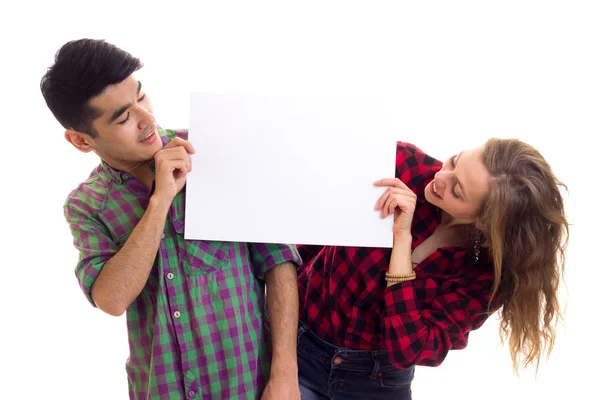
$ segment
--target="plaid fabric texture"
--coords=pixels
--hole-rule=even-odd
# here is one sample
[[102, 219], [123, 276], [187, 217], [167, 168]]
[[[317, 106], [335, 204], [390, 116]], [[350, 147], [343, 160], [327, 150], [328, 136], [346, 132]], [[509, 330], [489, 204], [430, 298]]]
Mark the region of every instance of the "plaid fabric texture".
[[[391, 361], [401, 369], [416, 364], [436, 367], [443, 361], [450, 349], [461, 349], [466, 346], [469, 332], [481, 326], [488, 316], [488, 302], [494, 278], [492, 266], [483, 250], [479, 262], [475, 264], [472, 249], [454, 247], [438, 249], [416, 267], [417, 279], [396, 284], [388, 288], [384, 277], [389, 265], [391, 249], [299, 245], [298, 249], [304, 261], [299, 277], [300, 319], [314, 332], [323, 339], [338, 346], [364, 350], [385, 349], [390, 352]], [[441, 211], [424, 199], [424, 188], [441, 168], [441, 162], [430, 157], [411, 144], [399, 142], [397, 146], [396, 175], [416, 193], [418, 198], [412, 225], [413, 250], [430, 236], [440, 223]]]
[[[127, 318], [130, 352], [126, 365], [130, 399], [255, 399], [260, 395], [268, 375], [270, 359], [270, 343], [263, 324], [264, 296], [264, 274], [271, 268], [286, 261], [301, 263], [295, 247], [285, 245], [198, 241], [183, 240], [185, 189], [175, 197], [170, 209], [157, 256], [146, 286], [127, 310]], [[64, 211], [80, 256], [75, 272], [82, 290], [93, 305], [90, 290], [104, 263], [117, 253], [143, 215], [148, 204], [150, 191], [132, 176], [115, 170], [102, 162], [82, 184], [68, 196]], [[187, 131], [159, 130], [164, 145], [177, 136], [187, 139]]]

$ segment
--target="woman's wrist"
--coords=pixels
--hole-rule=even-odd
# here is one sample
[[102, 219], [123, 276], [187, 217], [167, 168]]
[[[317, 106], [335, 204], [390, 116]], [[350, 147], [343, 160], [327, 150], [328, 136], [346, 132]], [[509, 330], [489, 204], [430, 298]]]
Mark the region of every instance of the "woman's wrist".
[[392, 275], [405, 275], [413, 273], [412, 262], [412, 235], [408, 232], [402, 232], [394, 235], [394, 241], [388, 273]]

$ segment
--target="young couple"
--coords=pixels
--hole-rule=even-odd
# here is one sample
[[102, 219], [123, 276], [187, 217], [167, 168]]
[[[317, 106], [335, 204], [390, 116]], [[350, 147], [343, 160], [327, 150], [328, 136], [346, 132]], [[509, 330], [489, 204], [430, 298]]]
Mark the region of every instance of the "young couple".
[[381, 216], [394, 218], [392, 249], [223, 242], [184, 240], [185, 183], [194, 149], [183, 130], [164, 130], [157, 125], [149, 97], [133, 74], [142, 67], [141, 60], [105, 41], [85, 39], [65, 43], [42, 79], [40, 88], [50, 110], [65, 129], [65, 139], [81, 152], [95, 152], [102, 161], [86, 180], [70, 193], [63, 209], [80, 256], [75, 271], [80, 287], [92, 305], [115, 317], [126, 313], [130, 351], [126, 365], [130, 399], [328, 399], [410, 399], [415, 365], [438, 366], [450, 350], [466, 348], [470, 332], [480, 327], [493, 312], [500, 310], [502, 335], [507, 337], [515, 367], [537, 363], [543, 354], [551, 351], [560, 310], [557, 297], [568, 230], [559, 183], [539, 151], [518, 140], [493, 139], [439, 162], [410, 143], [397, 143], [396, 175], [373, 183], [387, 189], [374, 207]]

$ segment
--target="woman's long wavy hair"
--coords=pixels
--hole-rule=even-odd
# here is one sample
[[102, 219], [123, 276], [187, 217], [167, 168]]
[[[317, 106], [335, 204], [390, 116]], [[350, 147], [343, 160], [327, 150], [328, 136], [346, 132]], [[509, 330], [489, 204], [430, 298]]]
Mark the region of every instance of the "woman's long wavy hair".
[[542, 355], [549, 357], [554, 345], [557, 324], [562, 318], [558, 297], [559, 284], [564, 273], [564, 257], [569, 234], [560, 187], [567, 189], [554, 175], [550, 166], [536, 149], [516, 139], [494, 139], [487, 140], [483, 150], [483, 162], [490, 172], [492, 179], [489, 195], [477, 217], [486, 239], [485, 245], [494, 263], [495, 281], [492, 293], [493, 303], [502, 307], [501, 312], [500, 334], [503, 342], [508, 341], [514, 369], [518, 373], [520, 366], [524, 368], [533, 363], [538, 368]]

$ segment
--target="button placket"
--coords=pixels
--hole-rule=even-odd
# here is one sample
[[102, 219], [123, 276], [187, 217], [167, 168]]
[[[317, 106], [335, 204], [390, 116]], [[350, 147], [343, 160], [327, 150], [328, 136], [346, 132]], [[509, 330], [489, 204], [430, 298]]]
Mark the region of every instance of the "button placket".
[[[161, 248], [165, 249], [164, 263], [162, 273], [167, 299], [167, 307], [171, 314], [170, 322], [173, 326], [181, 354], [181, 360], [182, 366], [188, 362], [189, 352], [189, 348], [193, 347], [187, 338], [190, 328], [190, 321], [193, 317], [184, 313], [189, 312], [185, 303], [179, 303], [180, 300], [177, 295], [182, 289], [183, 280], [182, 271], [180, 264], [180, 255], [178, 250], [179, 242], [179, 238], [174, 225], [177, 203], [176, 199], [169, 209], [168, 219], [166, 223], [165, 230], [161, 236], [162, 238]], [[181, 392], [182, 398], [188, 399], [194, 399], [199, 398], [197, 387], [190, 382], [191, 386], [186, 385], [186, 391]]]

